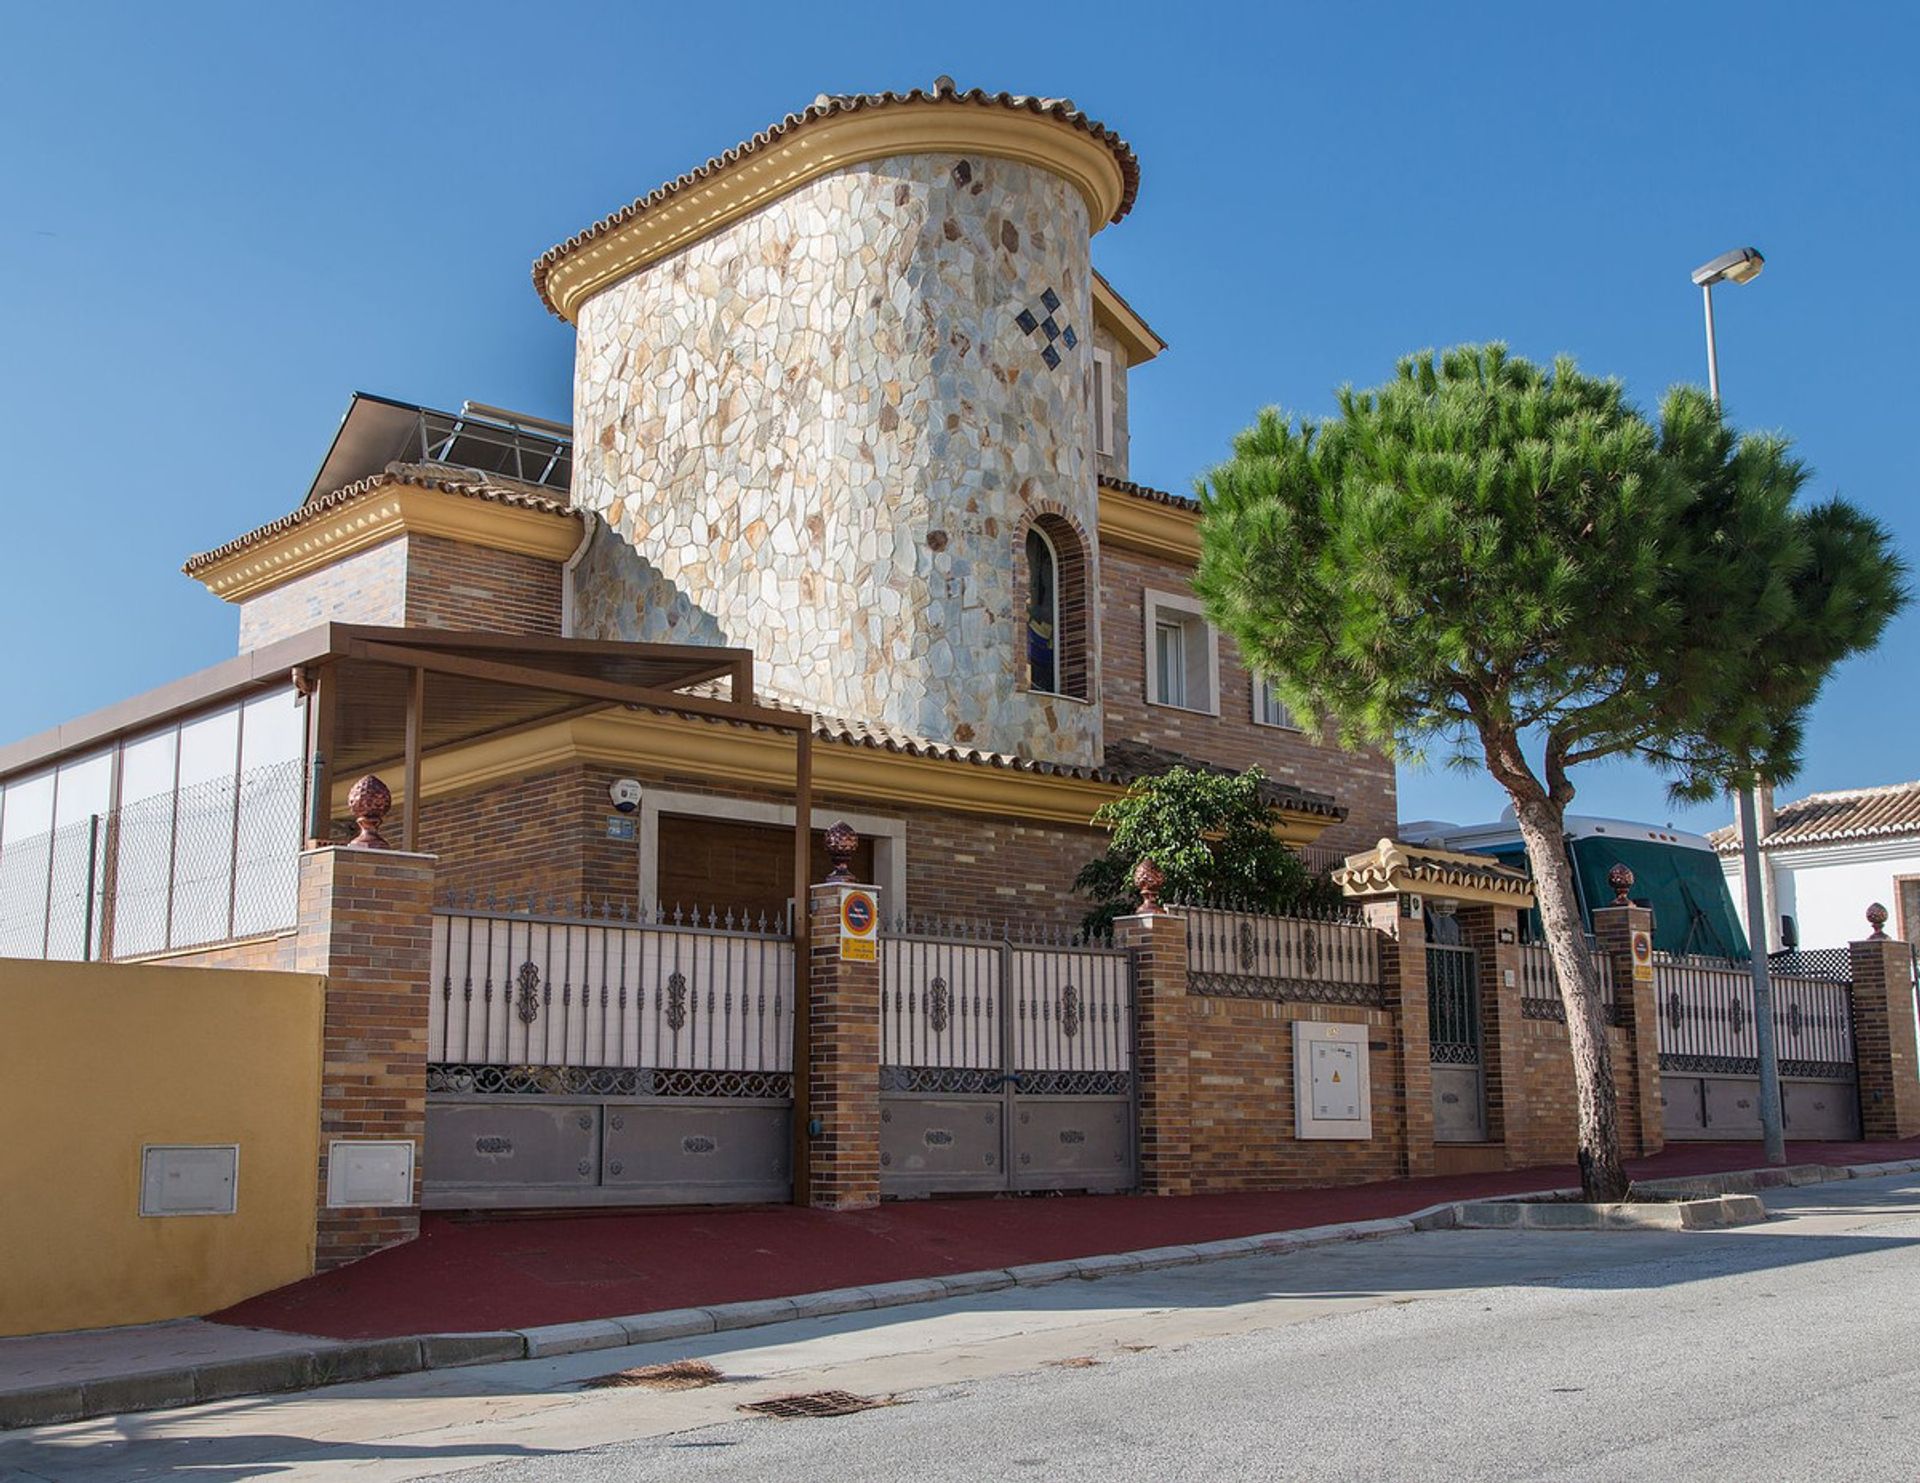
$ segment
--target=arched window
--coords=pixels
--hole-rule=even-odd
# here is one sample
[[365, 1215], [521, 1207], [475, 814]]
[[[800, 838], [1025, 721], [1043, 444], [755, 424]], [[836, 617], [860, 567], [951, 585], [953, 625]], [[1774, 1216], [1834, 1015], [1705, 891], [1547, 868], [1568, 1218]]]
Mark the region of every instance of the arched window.
[[1059, 648], [1061, 636], [1059, 592], [1059, 562], [1053, 543], [1036, 524], [1028, 529], [1025, 545], [1028, 582], [1026, 640], [1028, 688], [1035, 691], [1059, 693]]
[[1051, 512], [1034, 515], [1014, 551], [1024, 587], [1020, 613], [1021, 689], [1085, 700], [1089, 694], [1090, 652], [1087, 548], [1076, 526], [1064, 517]]

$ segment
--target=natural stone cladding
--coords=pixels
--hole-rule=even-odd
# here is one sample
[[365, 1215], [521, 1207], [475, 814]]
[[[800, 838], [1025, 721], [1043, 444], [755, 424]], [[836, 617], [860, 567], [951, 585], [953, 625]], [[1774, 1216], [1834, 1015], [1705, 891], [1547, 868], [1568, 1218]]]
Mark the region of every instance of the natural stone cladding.
[[[822, 177], [589, 299], [578, 316], [574, 503], [601, 515], [644, 565], [593, 559], [575, 574], [581, 637], [709, 637], [756, 648], [766, 688], [829, 712], [883, 721], [915, 734], [1056, 761], [1098, 764], [1100, 711], [1022, 692], [1026, 596], [1015, 588], [1015, 544], [1031, 511], [1056, 508], [1091, 532], [1096, 512], [1089, 387], [1093, 338], [1087, 207], [1076, 188], [1047, 170], [994, 157], [927, 153], [861, 163]], [[1057, 368], [1042, 357], [1051, 312]]]

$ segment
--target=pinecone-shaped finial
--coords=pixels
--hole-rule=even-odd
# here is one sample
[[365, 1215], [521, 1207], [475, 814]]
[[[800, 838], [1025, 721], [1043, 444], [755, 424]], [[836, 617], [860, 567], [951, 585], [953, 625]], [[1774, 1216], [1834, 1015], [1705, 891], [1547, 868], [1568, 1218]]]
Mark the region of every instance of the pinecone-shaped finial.
[[359, 826], [359, 834], [348, 844], [348, 848], [384, 850], [393, 848], [379, 831], [392, 806], [391, 789], [375, 775], [366, 775], [354, 784], [348, 795], [348, 810]]
[[1158, 915], [1162, 910], [1159, 899], [1159, 893], [1166, 883], [1164, 874], [1151, 859], [1142, 858], [1136, 865], [1132, 874], [1132, 881], [1141, 898], [1140, 915]]
[[1867, 909], [1865, 915], [1871, 929], [1871, 937], [1875, 940], [1883, 940], [1887, 937], [1885, 925], [1889, 917], [1888, 909], [1880, 902], [1873, 902]]
[[835, 823], [826, 830], [824, 838], [826, 851], [832, 866], [828, 879], [829, 883], [851, 883], [854, 879], [850, 866], [859, 845], [859, 834], [844, 820]]
[[1631, 904], [1629, 894], [1635, 882], [1634, 872], [1623, 863], [1615, 863], [1608, 872], [1607, 881], [1615, 893], [1613, 906], [1626, 906]]

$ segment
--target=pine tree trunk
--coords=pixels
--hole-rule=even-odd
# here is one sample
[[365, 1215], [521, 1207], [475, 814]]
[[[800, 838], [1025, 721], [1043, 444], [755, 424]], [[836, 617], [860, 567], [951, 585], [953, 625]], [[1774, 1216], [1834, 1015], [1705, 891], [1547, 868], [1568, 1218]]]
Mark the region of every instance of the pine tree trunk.
[[1516, 801], [1516, 814], [1533, 872], [1536, 897], [1564, 1008], [1577, 1097], [1580, 1172], [1584, 1198], [1595, 1203], [1623, 1200], [1629, 1185], [1621, 1150], [1617, 1095], [1598, 984], [1586, 943], [1567, 851], [1561, 810], [1545, 800]]

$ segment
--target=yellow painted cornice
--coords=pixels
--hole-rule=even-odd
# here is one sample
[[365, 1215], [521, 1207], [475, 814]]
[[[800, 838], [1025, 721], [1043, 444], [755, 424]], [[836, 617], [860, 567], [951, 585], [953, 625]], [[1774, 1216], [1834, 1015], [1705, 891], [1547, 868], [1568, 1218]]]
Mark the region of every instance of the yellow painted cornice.
[[579, 545], [579, 525], [574, 517], [420, 486], [395, 484], [374, 489], [319, 516], [247, 542], [231, 554], [192, 573], [213, 593], [228, 601], [241, 601], [354, 554], [406, 534], [439, 536], [479, 546], [561, 561]]
[[1191, 564], [1197, 563], [1200, 552], [1197, 512], [1134, 496], [1104, 484], [1098, 490], [1098, 532], [1101, 542]]
[[1108, 329], [1120, 343], [1129, 367], [1149, 361], [1166, 349], [1166, 344], [1113, 288], [1100, 275], [1094, 274], [1092, 304], [1096, 323]]
[[[642, 778], [692, 774], [718, 782], [790, 791], [793, 782], [794, 744], [790, 736], [671, 715], [617, 709], [559, 721], [425, 756], [421, 765], [421, 792], [428, 800], [580, 763], [611, 764]], [[1021, 771], [817, 740], [811, 753], [815, 791], [869, 801], [1029, 819], [1054, 824], [1087, 826], [1097, 808], [1125, 792], [1121, 786], [1086, 779]], [[1321, 815], [1285, 814], [1275, 830], [1288, 842], [1308, 843], [1331, 822]], [[334, 783], [334, 813], [342, 813], [351, 778]], [[403, 803], [397, 765], [382, 775]]]
[[975, 154], [1003, 158], [1049, 170], [1070, 182], [1086, 201], [1091, 231], [1096, 233], [1115, 214], [1126, 194], [1126, 181], [1112, 147], [1070, 123], [1027, 111], [962, 108], [926, 101], [837, 115], [808, 124], [765, 148], [744, 153], [722, 169], [634, 215], [629, 221], [569, 246], [546, 270], [542, 288], [550, 309], [572, 322], [587, 299], [611, 284], [761, 208], [822, 175], [862, 162], [904, 154]]

